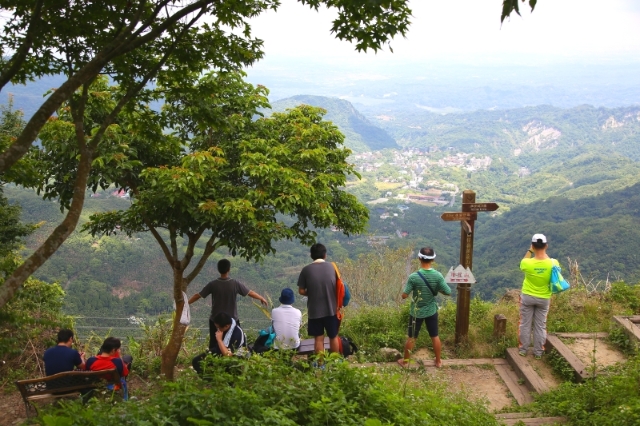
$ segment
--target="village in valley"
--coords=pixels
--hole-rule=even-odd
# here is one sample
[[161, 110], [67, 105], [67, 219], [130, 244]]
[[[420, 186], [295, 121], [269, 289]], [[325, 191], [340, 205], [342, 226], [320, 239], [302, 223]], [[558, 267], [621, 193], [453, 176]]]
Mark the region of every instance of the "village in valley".
[[[438, 177], [440, 169], [455, 168], [470, 173], [487, 169], [492, 163], [491, 157], [460, 152], [456, 152], [452, 149], [442, 150], [435, 147], [427, 149], [410, 148], [399, 150], [387, 150], [356, 153], [350, 157], [357, 170], [363, 177], [363, 182], [372, 182], [380, 196], [367, 201], [371, 205], [383, 205], [388, 203], [399, 204], [397, 207], [401, 212], [409, 208], [406, 204], [414, 203], [426, 206], [439, 206], [454, 205], [456, 196], [460, 191], [457, 184]], [[394, 214], [386, 210], [380, 214], [380, 219], [392, 218]]]

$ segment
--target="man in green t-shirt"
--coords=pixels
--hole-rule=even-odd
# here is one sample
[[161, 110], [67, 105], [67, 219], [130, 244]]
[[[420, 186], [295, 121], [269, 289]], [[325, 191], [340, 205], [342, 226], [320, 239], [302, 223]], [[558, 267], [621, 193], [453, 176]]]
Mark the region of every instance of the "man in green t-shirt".
[[524, 279], [520, 299], [519, 344], [519, 352], [520, 356], [526, 356], [531, 340], [531, 332], [533, 327], [534, 356], [538, 359], [543, 355], [547, 335], [546, 328], [546, 320], [549, 309], [551, 293], [550, 282], [552, 266], [558, 264], [557, 259], [551, 259], [546, 253], [548, 245], [546, 236], [542, 234], [534, 234], [531, 245], [520, 264], [520, 268], [524, 274]]
[[421, 265], [420, 269], [410, 275], [403, 290], [402, 296], [403, 300], [411, 295], [411, 301], [408, 334], [404, 349], [404, 358], [397, 361], [403, 367], [407, 365], [423, 322], [425, 323], [430, 336], [432, 340], [436, 367], [442, 367], [441, 354], [441, 344], [438, 334], [438, 317], [435, 296], [439, 293], [450, 295], [452, 290], [445, 282], [441, 273], [432, 268], [432, 263], [436, 256], [434, 250], [429, 247], [421, 248], [418, 255]]

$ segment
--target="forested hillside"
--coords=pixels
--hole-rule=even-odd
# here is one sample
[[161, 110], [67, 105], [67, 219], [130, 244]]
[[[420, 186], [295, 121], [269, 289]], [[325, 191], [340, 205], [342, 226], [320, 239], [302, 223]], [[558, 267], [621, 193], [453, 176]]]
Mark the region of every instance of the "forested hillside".
[[[476, 224], [474, 270], [478, 282], [473, 291], [486, 299], [498, 297], [508, 288], [517, 288], [522, 278], [518, 266], [533, 233], [544, 232], [550, 239], [550, 254], [567, 266], [566, 257], [577, 260], [586, 276], [599, 280], [620, 278], [630, 283], [640, 282], [640, 264], [638, 260], [640, 230], [636, 225], [639, 217], [640, 185], [634, 185], [623, 190], [577, 200], [556, 197], [517, 207], [506, 213], [493, 218], [481, 214]], [[152, 315], [170, 309], [171, 272], [151, 237], [145, 233], [131, 239], [121, 235], [96, 239], [77, 232], [38, 273], [36, 277], [50, 281], [58, 281], [67, 291], [66, 310], [75, 314], [130, 315]], [[443, 222], [439, 216], [447, 207], [436, 208], [414, 205], [391, 220], [381, 220], [372, 208], [370, 235], [389, 237], [386, 242], [389, 247], [417, 247], [433, 244], [438, 254], [438, 268], [443, 272], [457, 263], [459, 246], [459, 226], [457, 222]], [[234, 260], [232, 274], [246, 282], [250, 287], [275, 299], [283, 286], [294, 287], [301, 267], [308, 262], [308, 248], [292, 243], [279, 243], [276, 254], [261, 264]], [[367, 243], [368, 237], [346, 238], [330, 231], [321, 231], [319, 239], [327, 243], [332, 259], [342, 261], [376, 249]], [[13, 188], [6, 188], [10, 198], [23, 204], [25, 219], [33, 221], [46, 220], [45, 228], [57, 217], [56, 204], [35, 199], [35, 194]], [[209, 279], [216, 276], [215, 261], [229, 254], [216, 253], [199, 278], [189, 289], [190, 294], [200, 290]], [[100, 199], [93, 198], [88, 201], [87, 213], [113, 205], [121, 207], [127, 202], [114, 197]], [[243, 317], [260, 319], [262, 314], [247, 300], [239, 304]], [[206, 316], [207, 304], [193, 305], [200, 316]], [[401, 238], [396, 234], [398, 230], [405, 234]]]
[[327, 112], [323, 119], [331, 121], [336, 125], [345, 136], [345, 145], [355, 152], [359, 152], [389, 148], [400, 148], [395, 141], [386, 131], [374, 125], [357, 110], [354, 107], [351, 103], [345, 100], [320, 96], [300, 95], [280, 100], [272, 103], [272, 111], [283, 111], [288, 108], [292, 108], [298, 105], [303, 104], [324, 108]]
[[[531, 234], [541, 231], [550, 237], [550, 253], [566, 265], [567, 256], [578, 261], [584, 274], [597, 280], [619, 278], [631, 283], [640, 281], [635, 242], [640, 240], [636, 224], [640, 199], [640, 108], [598, 109], [586, 106], [566, 110], [545, 106], [506, 111], [479, 111], [472, 113], [441, 115], [427, 113], [374, 119], [406, 148], [374, 151], [366, 132], [344, 131], [364, 150], [351, 157], [364, 179], [350, 181], [347, 189], [369, 204], [370, 218], [368, 234], [349, 238], [330, 230], [320, 230], [318, 239], [328, 245], [331, 258], [340, 262], [377, 249], [378, 243], [394, 248], [433, 245], [438, 253], [438, 268], [444, 272], [458, 263], [459, 223], [441, 221], [442, 212], [460, 210], [459, 192], [467, 188], [476, 191], [478, 201], [497, 202], [501, 206], [496, 214], [480, 214], [476, 224], [474, 268], [478, 283], [473, 290], [487, 300], [500, 296], [506, 288], [519, 287], [521, 278], [518, 266]], [[77, 231], [35, 275], [42, 280], [59, 282], [67, 292], [65, 310], [78, 314], [123, 315], [154, 315], [171, 309], [171, 271], [151, 235], [96, 237]], [[283, 286], [295, 287], [300, 268], [309, 261], [307, 248], [291, 241], [276, 244], [277, 253], [258, 264], [234, 259], [232, 275], [246, 282], [250, 288], [275, 298]], [[57, 204], [39, 199], [35, 193], [9, 186], [4, 189], [9, 199], [22, 205], [24, 220], [43, 224], [27, 243], [31, 251], [62, 217]], [[298, 97], [274, 104], [274, 110], [287, 108], [299, 103], [311, 103], [328, 108], [328, 117], [343, 129], [359, 129], [349, 124], [359, 120], [363, 128], [376, 129], [346, 101], [316, 97]], [[125, 208], [131, 203], [121, 194], [109, 189], [87, 199], [81, 225], [92, 213]], [[215, 262], [229, 253], [216, 252], [187, 292], [194, 293], [216, 275]], [[263, 315], [248, 300], [240, 304], [242, 317], [259, 319]], [[206, 317], [208, 307], [203, 302], [194, 306], [196, 316]], [[378, 142], [392, 139], [384, 131]]]

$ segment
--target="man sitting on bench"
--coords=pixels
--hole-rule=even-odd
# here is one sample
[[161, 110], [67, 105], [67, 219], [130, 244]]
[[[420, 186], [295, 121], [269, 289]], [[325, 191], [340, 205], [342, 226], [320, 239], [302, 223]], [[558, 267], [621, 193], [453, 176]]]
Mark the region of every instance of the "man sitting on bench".
[[78, 353], [78, 351], [72, 348], [74, 341], [73, 331], [69, 329], [60, 329], [57, 335], [57, 345], [46, 350], [43, 357], [45, 365], [45, 372], [47, 376], [53, 375], [58, 373], [72, 371], [76, 368], [80, 369], [84, 369], [85, 363], [84, 353]]
[[217, 330], [214, 336], [214, 340], [209, 342], [209, 351], [195, 357], [192, 361], [192, 365], [195, 371], [200, 375], [203, 371], [201, 365], [202, 361], [210, 354], [217, 356], [231, 356], [242, 351], [243, 348], [246, 349], [246, 338], [243, 330], [239, 327], [234, 319], [224, 312], [219, 312], [213, 319], [213, 323]]
[[302, 320], [302, 315], [300, 310], [292, 306], [295, 300], [293, 290], [289, 288], [284, 288], [279, 299], [281, 306], [273, 309], [271, 315], [273, 327], [276, 335], [274, 346], [275, 349], [297, 349], [300, 345], [299, 331]]
[[[130, 355], [121, 356], [120, 351], [121, 343], [120, 339], [113, 337], [106, 338], [101, 347], [99, 354], [88, 359], [86, 363], [86, 369], [92, 371], [99, 371], [113, 369], [115, 368], [118, 372], [123, 383], [125, 378], [129, 373], [129, 369], [131, 368], [132, 358]], [[114, 390], [118, 390], [120, 386], [116, 385]]]

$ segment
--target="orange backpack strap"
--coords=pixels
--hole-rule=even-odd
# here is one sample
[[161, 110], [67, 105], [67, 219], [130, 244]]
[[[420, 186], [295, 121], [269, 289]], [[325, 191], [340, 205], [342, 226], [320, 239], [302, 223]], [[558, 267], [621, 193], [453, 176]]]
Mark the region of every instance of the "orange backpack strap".
[[339, 320], [342, 320], [343, 314], [342, 310], [343, 306], [343, 301], [345, 294], [345, 290], [343, 282], [339, 271], [337, 266], [335, 262], [332, 262], [332, 264], [336, 273], [336, 290], [337, 306], [337, 310], [336, 315]]

